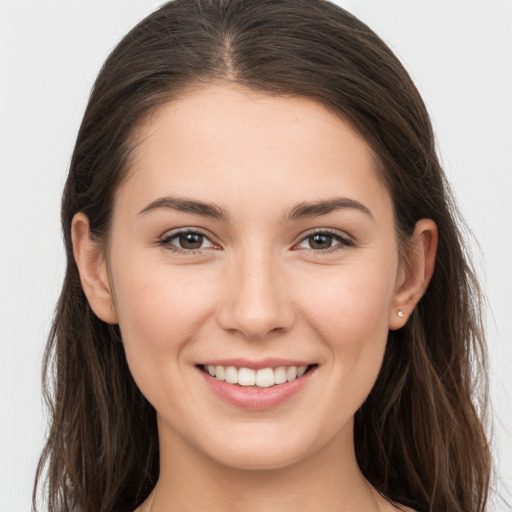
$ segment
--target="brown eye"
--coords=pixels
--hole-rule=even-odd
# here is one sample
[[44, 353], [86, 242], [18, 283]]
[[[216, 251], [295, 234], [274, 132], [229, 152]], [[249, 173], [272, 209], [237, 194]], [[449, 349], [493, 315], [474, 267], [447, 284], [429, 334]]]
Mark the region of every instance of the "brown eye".
[[328, 249], [333, 246], [334, 236], [327, 234], [315, 234], [308, 237], [307, 239], [309, 243], [310, 248], [316, 250], [323, 250]]
[[180, 247], [184, 249], [192, 250], [201, 248], [204, 241], [204, 235], [197, 233], [183, 233], [179, 235], [177, 240]]
[[184, 231], [180, 231], [165, 237], [159, 241], [159, 245], [163, 246], [174, 252], [183, 253], [195, 254], [195, 251], [201, 251], [205, 249], [211, 249], [216, 247], [207, 236], [202, 233], [197, 231], [186, 230]]
[[325, 253], [329, 253], [338, 249], [342, 249], [354, 246], [354, 243], [351, 239], [336, 232], [331, 233], [330, 231], [318, 231], [307, 236], [302, 239], [296, 248], [301, 249], [305, 249], [315, 251], [319, 254]]

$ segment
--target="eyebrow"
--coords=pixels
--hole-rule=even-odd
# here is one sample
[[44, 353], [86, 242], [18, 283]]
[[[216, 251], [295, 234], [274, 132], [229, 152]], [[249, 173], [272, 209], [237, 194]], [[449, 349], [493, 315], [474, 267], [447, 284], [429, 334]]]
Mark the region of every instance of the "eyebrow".
[[342, 197], [335, 197], [335, 198], [313, 202], [303, 202], [294, 207], [285, 217], [286, 220], [297, 220], [324, 215], [340, 210], [349, 209], [355, 209], [373, 218], [371, 211], [361, 203], [353, 199]]
[[[213, 203], [207, 203], [193, 199], [173, 197], [168, 196], [156, 199], [139, 212], [139, 215], [160, 209], [170, 209], [192, 214], [209, 217], [219, 220], [227, 220], [230, 214], [223, 208]], [[361, 203], [353, 199], [342, 197], [337, 197], [331, 199], [312, 202], [301, 202], [285, 215], [285, 220], [292, 221], [324, 215], [337, 211], [347, 209], [355, 209], [373, 218], [371, 211]]]
[[226, 220], [229, 216], [226, 210], [219, 206], [214, 204], [185, 198], [171, 197], [162, 197], [152, 202], [139, 212], [139, 215], [144, 214], [159, 209], [171, 209], [184, 212], [213, 218], [220, 220]]

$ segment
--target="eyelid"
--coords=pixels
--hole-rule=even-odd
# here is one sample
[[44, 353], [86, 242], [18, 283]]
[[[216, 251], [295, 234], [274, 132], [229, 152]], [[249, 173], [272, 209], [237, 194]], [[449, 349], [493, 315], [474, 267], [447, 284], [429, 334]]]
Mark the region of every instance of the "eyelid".
[[[331, 228], [314, 228], [314, 229], [301, 235], [298, 241], [292, 247], [293, 250], [305, 250], [320, 256], [325, 255], [338, 250], [342, 250], [355, 245], [355, 240], [349, 235], [346, 232]], [[312, 249], [300, 248], [297, 246], [309, 238], [309, 237], [319, 234], [329, 235], [340, 242], [326, 249]]]
[[[157, 239], [156, 244], [165, 248], [172, 252], [188, 255], [198, 254], [208, 249], [214, 248], [219, 250], [220, 245], [214, 241], [212, 235], [208, 234], [204, 229], [191, 226], [184, 226], [167, 231]], [[171, 241], [176, 238], [181, 234], [186, 234], [189, 233], [197, 234], [202, 236], [212, 244], [212, 247], [193, 249], [183, 249], [176, 245], [171, 244]]]
[[[155, 244], [166, 248], [170, 251], [181, 254], [190, 255], [199, 254], [212, 248], [221, 249], [221, 245], [214, 241], [214, 237], [205, 230], [201, 228], [192, 226], [183, 226], [167, 231], [156, 240]], [[303, 250], [319, 256], [326, 255], [333, 252], [355, 246], [356, 242], [352, 237], [343, 231], [331, 228], [315, 228], [305, 233], [301, 233], [299, 240], [293, 244], [291, 250]], [[209, 241], [211, 247], [195, 249], [183, 249], [176, 245], [169, 243], [181, 234], [186, 234], [188, 233], [199, 234]], [[318, 234], [329, 235], [339, 242], [326, 249], [300, 248], [299, 245], [310, 237]]]

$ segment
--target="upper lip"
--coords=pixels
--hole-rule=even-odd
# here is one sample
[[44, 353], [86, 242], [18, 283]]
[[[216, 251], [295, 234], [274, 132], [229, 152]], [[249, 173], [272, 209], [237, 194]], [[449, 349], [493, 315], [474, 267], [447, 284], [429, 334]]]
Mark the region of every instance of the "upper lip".
[[206, 366], [221, 366], [225, 367], [229, 366], [233, 366], [237, 368], [248, 368], [256, 370], [266, 368], [271, 368], [297, 366], [297, 367], [304, 366], [308, 366], [316, 363], [310, 361], [286, 359], [282, 358], [267, 357], [259, 360], [251, 360], [244, 358], [214, 359], [199, 363], [199, 365]]

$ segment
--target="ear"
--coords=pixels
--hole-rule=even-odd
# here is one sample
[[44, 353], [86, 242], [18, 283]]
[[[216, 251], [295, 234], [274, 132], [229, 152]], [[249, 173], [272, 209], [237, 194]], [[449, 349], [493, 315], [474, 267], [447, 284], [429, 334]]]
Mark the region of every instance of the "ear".
[[430, 219], [421, 219], [416, 224], [415, 229], [402, 260], [399, 272], [393, 301], [389, 316], [389, 330], [397, 330], [406, 324], [408, 318], [427, 289], [433, 274], [436, 256], [438, 237], [437, 225]]
[[89, 221], [87, 217], [84, 213], [80, 212], [74, 216], [71, 227], [71, 231], [74, 257], [79, 271], [82, 287], [90, 305], [95, 314], [102, 320], [108, 323], [114, 324], [118, 322], [117, 315], [115, 311], [113, 298], [109, 281], [103, 248], [91, 238], [89, 230]]

